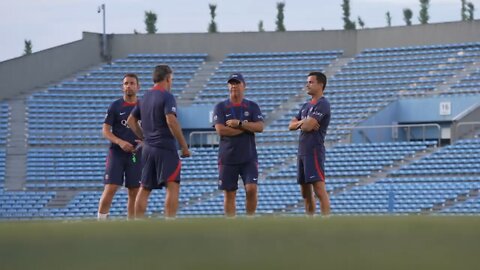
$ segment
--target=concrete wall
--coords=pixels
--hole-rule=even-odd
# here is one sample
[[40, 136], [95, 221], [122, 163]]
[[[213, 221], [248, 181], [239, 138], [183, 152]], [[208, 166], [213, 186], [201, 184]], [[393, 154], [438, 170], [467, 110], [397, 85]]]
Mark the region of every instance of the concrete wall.
[[70, 43], [28, 55], [5, 61], [0, 63], [0, 80], [3, 84], [0, 84], [0, 100], [18, 95], [36, 88], [45, 86], [53, 82], [61, 80], [81, 70], [96, 64], [101, 63], [100, 41], [101, 35], [84, 33], [82, 40]]
[[356, 47], [355, 37], [356, 31], [345, 31], [337, 30], [335, 31], [307, 31], [277, 32], [262, 32], [220, 33], [162, 34], [151, 35], [147, 34], [136, 35], [132, 34], [116, 35], [112, 36], [112, 54], [113, 58], [120, 58], [132, 53], [208, 53], [211, 60], [217, 61], [222, 60], [226, 54], [234, 52], [291, 51], [316, 50], [333, 50], [344, 49], [345, 53], [351, 55], [355, 53]]

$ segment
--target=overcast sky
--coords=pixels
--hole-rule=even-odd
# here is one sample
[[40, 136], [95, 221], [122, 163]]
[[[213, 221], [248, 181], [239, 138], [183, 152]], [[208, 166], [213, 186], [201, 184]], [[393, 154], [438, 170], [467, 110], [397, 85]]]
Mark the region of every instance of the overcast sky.
[[[81, 39], [83, 31], [102, 33], [102, 15], [97, 13], [97, 6], [106, 3], [107, 19], [107, 33], [133, 33], [134, 29], [140, 32], [145, 32], [144, 11], [153, 11], [158, 15], [157, 28], [159, 33], [173, 33], [206, 32], [210, 18], [208, 3], [217, 3], [217, 15], [216, 20], [219, 32], [258, 31], [258, 22], [263, 19], [265, 31], [275, 31], [276, 5], [279, 0], [136, 0], [16, 0], [8, 1], [8, 5], [2, 5], [3, 11], [0, 17], [0, 35], [2, 39], [0, 54], [0, 61], [22, 56], [25, 39], [31, 40], [34, 52]], [[285, 25], [287, 30], [330, 30], [343, 28], [341, 0], [285, 0]], [[386, 27], [385, 13], [389, 11], [392, 17], [392, 25], [404, 25], [402, 9], [409, 8], [414, 12], [413, 23], [418, 25], [419, 0], [351, 0], [351, 19], [355, 21], [359, 15], [368, 27]], [[430, 22], [460, 21], [460, 0], [430, 0]], [[480, 0], [469, 0], [476, 6], [475, 18], [480, 18]]]

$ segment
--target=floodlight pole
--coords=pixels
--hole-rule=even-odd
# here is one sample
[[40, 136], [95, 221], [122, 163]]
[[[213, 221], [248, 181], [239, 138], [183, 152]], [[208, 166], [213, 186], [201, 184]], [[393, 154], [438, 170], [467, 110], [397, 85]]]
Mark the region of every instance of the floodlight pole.
[[103, 23], [103, 27], [102, 46], [102, 56], [105, 58], [103, 59], [107, 59], [107, 46], [106, 27], [106, 8], [105, 4], [103, 4], [99, 7], [98, 12], [102, 11]]

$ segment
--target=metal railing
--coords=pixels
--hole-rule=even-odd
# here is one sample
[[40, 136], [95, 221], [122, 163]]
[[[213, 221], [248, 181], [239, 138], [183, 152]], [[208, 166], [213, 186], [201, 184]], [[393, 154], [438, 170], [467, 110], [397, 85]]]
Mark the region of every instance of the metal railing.
[[453, 129], [452, 140], [453, 141], [455, 141], [461, 138], [474, 138], [479, 136], [480, 132], [480, 121], [473, 121], [471, 122], [465, 122], [455, 123], [452, 128]]
[[[439, 145], [441, 141], [441, 126], [438, 124], [403, 124], [398, 125], [384, 125], [366, 126], [344, 127], [336, 127], [331, 129], [330, 131], [339, 130], [346, 130], [351, 131], [350, 134], [345, 135], [347, 140], [341, 140], [340, 143], [352, 143], [353, 138], [356, 137], [361, 138], [365, 142], [394, 141], [408, 141], [415, 140], [419, 141], [436, 140]], [[189, 134], [189, 143], [190, 145], [194, 144], [198, 146], [209, 145], [217, 145], [219, 141], [219, 137], [215, 131], [196, 131]], [[285, 136], [296, 135], [296, 139], [293, 139], [292, 142], [296, 142], [298, 138], [298, 133], [295, 131], [290, 131], [286, 129], [280, 129], [270, 130], [266, 129], [260, 136], [265, 137], [272, 133], [279, 134], [285, 134]], [[381, 131], [373, 133], [367, 130], [381, 130], [386, 128], [389, 132]], [[358, 135], [354, 133], [358, 131]]]
[[[378, 141], [404, 141], [419, 140], [424, 141], [431, 140], [431, 138], [428, 138], [427, 129], [434, 129], [438, 135], [432, 137], [436, 139], [439, 145], [441, 141], [441, 126], [438, 124], [400, 124], [398, 125], [384, 125], [366, 126], [344, 127], [336, 128], [339, 129], [345, 129], [353, 131], [348, 135], [347, 143], [351, 143], [355, 131], [382, 129], [390, 129], [389, 136], [386, 135], [386, 133], [377, 132], [376, 134], [367, 134], [364, 132], [359, 132], [361, 137], [367, 142]], [[421, 129], [420, 136], [415, 136], [412, 131], [417, 131], [415, 130]], [[376, 136], [378, 137], [371, 138], [371, 136]], [[399, 132], [403, 131], [403, 135]]]
[[[211, 146], [217, 145], [219, 142], [219, 137], [216, 131], [194, 131], [189, 134], [189, 142], [188, 142], [190, 146], [194, 145], [198, 146], [202, 146], [206, 145]], [[194, 141], [195, 137], [198, 137], [198, 140]], [[206, 140], [204, 142], [203, 138], [204, 139]]]

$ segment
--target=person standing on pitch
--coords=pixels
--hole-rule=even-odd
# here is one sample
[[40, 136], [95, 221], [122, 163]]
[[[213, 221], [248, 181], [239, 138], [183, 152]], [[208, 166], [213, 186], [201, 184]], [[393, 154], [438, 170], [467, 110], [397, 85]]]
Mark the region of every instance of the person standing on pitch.
[[246, 194], [246, 209], [247, 215], [254, 216], [257, 205], [258, 158], [256, 149], [255, 138], [255, 133], [262, 132], [264, 127], [262, 114], [258, 105], [254, 102], [244, 98], [244, 93], [246, 85], [242, 74], [238, 73], [233, 73], [227, 80], [230, 97], [228, 99], [219, 103], [215, 106], [213, 115], [214, 125], [217, 133], [220, 137], [219, 151], [218, 155], [219, 181], [218, 186], [220, 190], [224, 190], [224, 212], [227, 217], [232, 217], [236, 215], [236, 192], [238, 188], [238, 176], [240, 175], [244, 183]]
[[301, 130], [299, 144], [297, 162], [298, 166], [297, 171], [297, 181], [301, 188], [301, 192], [305, 205], [305, 210], [308, 215], [314, 215], [316, 206], [315, 201], [314, 194], [319, 198], [322, 214], [326, 216], [330, 214], [330, 204], [328, 195], [325, 184], [324, 164], [325, 160], [325, 149], [324, 142], [331, 115], [329, 102], [324, 96], [324, 90], [327, 84], [327, 78], [322, 72], [312, 72], [308, 74], [306, 87], [308, 95], [312, 97], [311, 101], [304, 104], [296, 116], [289, 122], [289, 130]]
[[[177, 212], [178, 206], [180, 183], [181, 162], [178, 155], [175, 140], [176, 139], [180, 145], [182, 157], [188, 157], [191, 155], [180, 125], [176, 116], [177, 111], [175, 97], [170, 93], [173, 81], [173, 73], [171, 69], [168, 65], [159, 65], [154, 68], [153, 77], [154, 87], [145, 94], [132, 111], [127, 121], [128, 124], [137, 137], [144, 141], [142, 156], [142, 161], [143, 167], [141, 179], [141, 186], [135, 202], [135, 218], [144, 218], [150, 194], [153, 189], [160, 189], [166, 186], [165, 211], [165, 218], [174, 218]], [[142, 120], [142, 127], [138, 124], [138, 120]]]
[[140, 184], [141, 168], [140, 157], [140, 153], [136, 151], [137, 142], [134, 133], [127, 127], [127, 119], [131, 111], [137, 103], [137, 93], [139, 89], [139, 83], [137, 75], [132, 73], [128, 73], [123, 78], [123, 97], [113, 102], [108, 109], [103, 126], [103, 136], [111, 142], [106, 162], [106, 169], [104, 177], [104, 190], [99, 202], [97, 217], [100, 220], [107, 219], [113, 198], [117, 190], [124, 183], [128, 190], [127, 216], [129, 220], [134, 217], [134, 208], [135, 200]]

